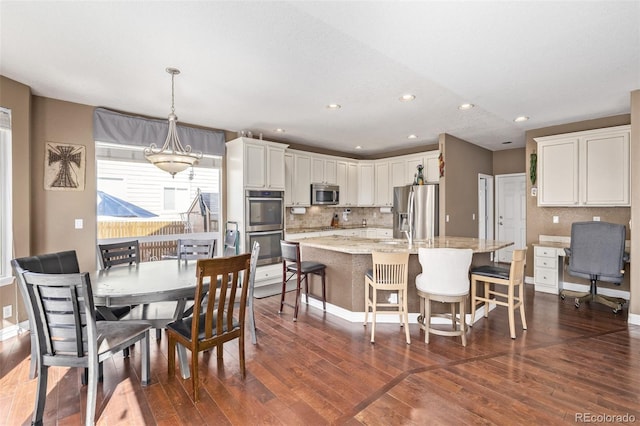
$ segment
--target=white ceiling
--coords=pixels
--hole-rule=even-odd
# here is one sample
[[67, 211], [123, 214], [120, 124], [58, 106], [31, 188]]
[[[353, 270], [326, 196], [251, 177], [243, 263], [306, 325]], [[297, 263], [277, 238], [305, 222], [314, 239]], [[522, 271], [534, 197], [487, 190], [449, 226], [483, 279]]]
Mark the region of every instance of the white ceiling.
[[[250, 130], [256, 135], [342, 151], [360, 156], [435, 143], [439, 134], [445, 132], [492, 150], [523, 147], [525, 130], [630, 112], [630, 91], [640, 89], [640, 1], [502, 2], [212, 2], [115, 2], [1, 1], [0, 74], [30, 86], [33, 94], [156, 117], [166, 117], [170, 109], [170, 77], [164, 70], [171, 65], [183, 71], [176, 79], [175, 111], [181, 122], [235, 131]], [[399, 97], [407, 92], [417, 95], [414, 102], [399, 102]], [[466, 101], [477, 106], [465, 112], [457, 107]], [[531, 119], [521, 124], [512, 120], [523, 114]], [[326, 109], [328, 103], [342, 104], [339, 110]], [[287, 131], [283, 136], [273, 133], [279, 126]], [[406, 139], [409, 134], [419, 135], [417, 140]]]

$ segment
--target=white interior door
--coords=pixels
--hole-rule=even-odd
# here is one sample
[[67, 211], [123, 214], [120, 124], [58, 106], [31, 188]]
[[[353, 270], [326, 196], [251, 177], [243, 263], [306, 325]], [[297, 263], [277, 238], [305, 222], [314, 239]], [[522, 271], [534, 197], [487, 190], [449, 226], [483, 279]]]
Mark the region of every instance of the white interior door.
[[525, 174], [496, 175], [496, 239], [500, 241], [513, 241], [514, 244], [497, 252], [497, 260], [500, 262], [510, 262], [512, 258], [512, 254], [514, 249], [524, 248], [526, 243], [526, 185]]
[[493, 221], [494, 223], [493, 210], [494, 199], [493, 195], [494, 177], [490, 175], [479, 174], [478, 179], [478, 239], [494, 239], [494, 232]]

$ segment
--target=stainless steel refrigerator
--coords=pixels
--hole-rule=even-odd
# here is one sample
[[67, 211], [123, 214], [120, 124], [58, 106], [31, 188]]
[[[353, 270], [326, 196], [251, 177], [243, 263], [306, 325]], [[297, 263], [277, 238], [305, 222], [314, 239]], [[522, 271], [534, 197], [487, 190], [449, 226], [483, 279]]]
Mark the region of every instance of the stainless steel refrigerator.
[[438, 184], [426, 184], [424, 185], [411, 185], [399, 187], [394, 187], [393, 232], [393, 238], [406, 238], [405, 231], [413, 230], [413, 240], [429, 240], [439, 235], [439, 188]]

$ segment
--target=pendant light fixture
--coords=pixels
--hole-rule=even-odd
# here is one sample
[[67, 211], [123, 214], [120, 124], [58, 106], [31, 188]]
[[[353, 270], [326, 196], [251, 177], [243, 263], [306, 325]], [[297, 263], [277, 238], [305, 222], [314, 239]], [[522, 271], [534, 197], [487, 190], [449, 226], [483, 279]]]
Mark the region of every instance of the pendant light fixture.
[[174, 101], [174, 77], [179, 74], [180, 70], [173, 68], [166, 68], [166, 72], [171, 75], [172, 88], [171, 95], [171, 111], [168, 117], [169, 128], [167, 137], [161, 149], [158, 149], [155, 143], [153, 143], [143, 151], [147, 160], [162, 170], [168, 172], [174, 177], [176, 173], [181, 172], [198, 163], [198, 160], [202, 158], [202, 153], [192, 153], [190, 144], [183, 147], [179, 139], [176, 126], [178, 118], [175, 114]]

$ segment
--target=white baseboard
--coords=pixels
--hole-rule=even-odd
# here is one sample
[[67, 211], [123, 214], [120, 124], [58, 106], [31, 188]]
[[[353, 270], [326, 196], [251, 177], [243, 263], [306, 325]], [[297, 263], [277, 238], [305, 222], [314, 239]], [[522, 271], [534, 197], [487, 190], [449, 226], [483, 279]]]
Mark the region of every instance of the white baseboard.
[[640, 315], [638, 314], [633, 314], [629, 313], [628, 316], [628, 322], [629, 324], [640, 325]]
[[[326, 312], [353, 323], [364, 323], [365, 312], [354, 312], [326, 302]], [[400, 320], [398, 314], [378, 314], [376, 320], [377, 323], [394, 323], [399, 324]], [[309, 298], [309, 306], [322, 310], [322, 301], [314, 298]], [[431, 322], [434, 324], [448, 324], [451, 322], [445, 318], [434, 317]], [[476, 310], [475, 323], [484, 316], [484, 306]], [[418, 313], [409, 313], [409, 323], [417, 323]], [[301, 294], [301, 303], [306, 303], [307, 299], [305, 294]], [[468, 325], [471, 321], [471, 315], [466, 313], [466, 322]], [[489, 311], [495, 309], [496, 304], [491, 304]], [[370, 313], [368, 322], [371, 322], [371, 313]]]
[[29, 330], [29, 324], [27, 320], [23, 322], [18, 324], [3, 328], [0, 332], [0, 342], [16, 336], [20, 333], [24, 332]]

